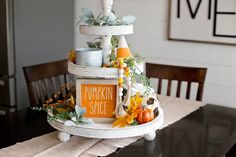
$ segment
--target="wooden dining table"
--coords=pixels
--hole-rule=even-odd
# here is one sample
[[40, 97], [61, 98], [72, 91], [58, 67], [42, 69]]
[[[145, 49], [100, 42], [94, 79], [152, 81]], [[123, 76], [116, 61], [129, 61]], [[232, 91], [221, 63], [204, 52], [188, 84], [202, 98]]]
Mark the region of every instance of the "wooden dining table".
[[[116, 151], [109, 155], [109, 157], [116, 157], [118, 156], [123, 157], [135, 155], [135, 157], [176, 157], [234, 157], [236, 156], [236, 109], [219, 106], [210, 104], [206, 104], [183, 118], [171, 124], [167, 123], [164, 127], [156, 132], [157, 136], [154, 141], [145, 141], [143, 138], [123, 148], [117, 148]], [[47, 122], [46, 113], [33, 111], [30, 109], [25, 109], [5, 115], [0, 116], [0, 148], [6, 148], [18, 142], [22, 142], [31, 138], [55, 131]], [[170, 117], [173, 117], [174, 114], [178, 115], [179, 110], [172, 110]]]

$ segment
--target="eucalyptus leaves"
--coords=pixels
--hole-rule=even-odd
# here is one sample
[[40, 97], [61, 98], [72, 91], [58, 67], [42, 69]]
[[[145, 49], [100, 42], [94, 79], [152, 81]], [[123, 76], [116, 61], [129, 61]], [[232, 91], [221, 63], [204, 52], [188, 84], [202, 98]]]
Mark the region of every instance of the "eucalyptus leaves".
[[125, 16], [121, 19], [119, 19], [112, 17], [101, 15], [95, 17], [91, 10], [87, 8], [82, 8], [82, 15], [80, 17], [80, 21], [78, 21], [77, 25], [79, 24], [93, 26], [113, 26], [128, 25], [133, 23], [136, 19], [136, 17], [134, 16]]
[[[81, 108], [79, 105], [75, 105], [74, 110], [75, 111], [63, 110], [62, 110], [58, 108], [49, 108], [47, 109], [48, 115], [49, 120], [55, 120], [59, 119], [59, 120], [63, 121], [66, 126], [74, 126], [84, 124], [94, 124], [94, 122], [93, 120], [89, 118], [85, 118], [84, 115], [86, 111], [85, 108]], [[38, 110], [38, 107], [37, 109], [33, 108], [33, 110], [41, 111], [43, 110]]]
[[79, 105], [75, 105], [75, 112], [70, 112], [69, 116], [70, 118], [70, 120], [65, 121], [64, 124], [68, 126], [69, 125], [74, 125], [78, 124], [76, 125], [83, 124], [94, 124], [93, 120], [89, 118], [85, 118], [84, 115], [86, 111], [86, 109], [85, 108], [81, 108]]

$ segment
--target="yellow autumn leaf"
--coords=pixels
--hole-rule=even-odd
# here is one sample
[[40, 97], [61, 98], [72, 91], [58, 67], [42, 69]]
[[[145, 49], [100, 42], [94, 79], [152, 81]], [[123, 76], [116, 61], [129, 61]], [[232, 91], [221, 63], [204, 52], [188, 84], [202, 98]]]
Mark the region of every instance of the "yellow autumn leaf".
[[114, 122], [112, 127], [117, 127], [115, 126], [124, 127], [128, 124], [126, 124], [126, 120], [125, 116], [121, 116], [123, 117], [116, 118], [118, 119]]
[[129, 106], [128, 107], [128, 114], [127, 114], [124, 116], [118, 117], [116, 121], [114, 122], [112, 127], [117, 127], [115, 126], [121, 127], [125, 127], [127, 125], [132, 124], [134, 119], [138, 116], [138, 113], [140, 109], [141, 104], [143, 100], [143, 97], [138, 94], [134, 95], [136, 96], [131, 97]]
[[138, 115], [139, 109], [142, 103], [143, 99], [143, 97], [142, 97], [138, 94], [135, 95], [135, 96], [131, 98], [130, 104], [128, 108], [129, 108], [128, 111], [129, 114], [133, 116], [133, 118], [136, 118]]
[[76, 60], [76, 51], [75, 50], [71, 50], [68, 54], [68, 60], [72, 62], [75, 62]]
[[130, 106], [129, 104], [129, 109], [134, 109], [139, 108], [143, 100], [143, 97], [138, 94], [134, 95], [136, 96], [131, 97]]
[[71, 95], [69, 103], [69, 107], [73, 108], [74, 110], [75, 104], [74, 97], [72, 96]]

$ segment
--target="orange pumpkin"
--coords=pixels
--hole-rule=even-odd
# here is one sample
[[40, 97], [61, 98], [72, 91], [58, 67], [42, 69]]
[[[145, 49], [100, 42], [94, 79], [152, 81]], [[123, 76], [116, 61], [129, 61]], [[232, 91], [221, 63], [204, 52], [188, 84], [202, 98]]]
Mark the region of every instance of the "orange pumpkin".
[[141, 124], [149, 122], [153, 120], [154, 118], [154, 114], [153, 110], [149, 109], [141, 109], [138, 114], [138, 116], [136, 120], [137, 120], [139, 124]]

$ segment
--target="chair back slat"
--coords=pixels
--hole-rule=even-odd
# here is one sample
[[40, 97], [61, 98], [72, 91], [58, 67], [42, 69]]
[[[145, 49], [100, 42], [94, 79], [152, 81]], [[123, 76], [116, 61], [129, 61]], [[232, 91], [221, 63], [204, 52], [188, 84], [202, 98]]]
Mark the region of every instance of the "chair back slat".
[[65, 85], [68, 81], [69, 80], [68, 75], [65, 74], [63, 75], [64, 79], [64, 83]]
[[42, 96], [40, 86], [38, 81], [33, 83], [35, 87], [36, 91], [35, 89], [36, 94], [35, 97], [36, 95], [36, 100], [33, 101], [35, 104], [42, 103], [43, 99], [42, 101]]
[[56, 84], [55, 84], [58, 91], [59, 91], [61, 86], [62, 86], [60, 79], [59, 75], [58, 77], [57, 75], [55, 78], [56, 82]]
[[45, 84], [45, 80], [42, 80], [41, 83], [43, 96], [46, 98], [47, 97], [48, 99], [48, 94], [47, 85]]
[[[49, 78], [47, 79], [49, 88], [49, 93], [52, 94], [55, 90], [56, 91], [54, 88], [53, 82], [52, 78]], [[51, 96], [53, 95], [50, 95], [50, 97]]]
[[181, 91], [181, 86], [182, 82], [187, 82], [186, 97], [186, 99], [190, 99], [191, 91], [191, 83], [198, 83], [197, 93], [196, 100], [201, 101], [202, 99], [203, 91], [207, 69], [207, 68], [187, 67], [180, 66], [166, 65], [158, 64], [146, 63], [146, 73], [147, 77], [152, 78], [157, 78], [158, 80], [158, 84], [157, 93], [161, 95], [162, 85], [162, 80], [166, 80], [168, 81], [167, 86], [167, 91], [166, 95], [171, 97], [172, 86], [172, 82], [173, 80], [177, 81], [176, 97], [180, 97]]
[[159, 79], [158, 82], [158, 88], [157, 93], [160, 94], [161, 94], [162, 86], [162, 79]]
[[176, 97], [180, 97], [181, 87], [181, 83], [183, 83], [179, 80], [177, 84]]
[[203, 95], [204, 83], [199, 83], [196, 97], [196, 100], [202, 100]]
[[43, 104], [44, 99], [45, 101], [46, 95], [47, 95], [44, 87], [43, 82], [44, 81], [41, 80], [37, 81], [39, 89], [41, 90], [39, 90], [40, 92], [40, 99]]
[[23, 69], [27, 85], [28, 92], [31, 106], [42, 104], [48, 97], [52, 97], [54, 93], [61, 89], [61, 86], [66, 83], [69, 82], [67, 60], [61, 60], [57, 61], [46, 63], [35, 65], [23, 67]]
[[191, 86], [191, 82], [188, 82], [187, 85], [186, 98], [186, 99], [190, 99]]
[[171, 92], [172, 80], [168, 80], [167, 91], [167, 96], [170, 96], [171, 94]]
[[50, 92], [51, 94], [50, 89], [50, 85], [48, 79], [43, 79], [45, 80], [41, 80], [43, 81], [43, 85], [45, 90], [46, 95], [49, 99], [50, 95], [51, 97]]

